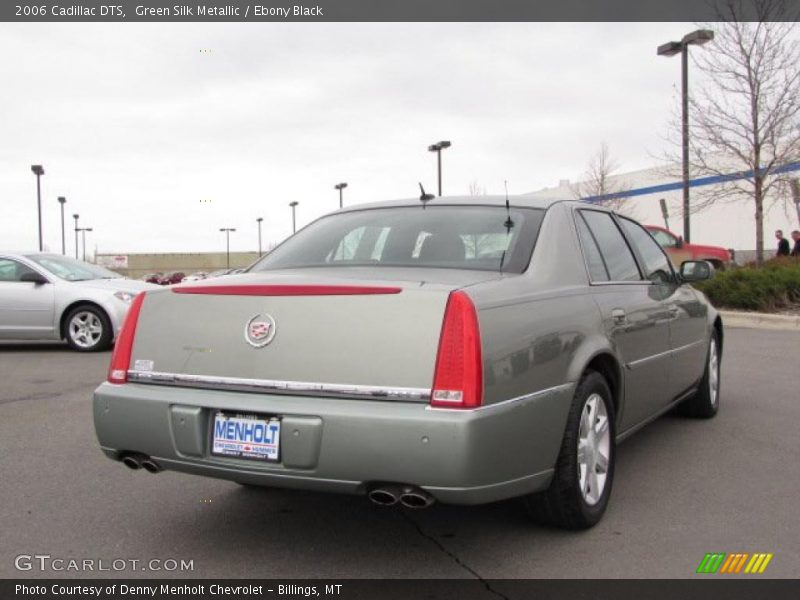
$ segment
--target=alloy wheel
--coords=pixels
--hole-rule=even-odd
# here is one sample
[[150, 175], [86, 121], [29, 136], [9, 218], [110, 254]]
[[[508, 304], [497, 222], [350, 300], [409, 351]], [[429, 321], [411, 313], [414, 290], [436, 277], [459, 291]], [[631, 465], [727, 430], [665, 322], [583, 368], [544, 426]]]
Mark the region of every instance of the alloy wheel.
[[611, 441], [608, 415], [604, 399], [598, 393], [592, 393], [584, 404], [581, 416], [579, 430], [577, 455], [579, 487], [584, 500], [588, 505], [593, 506], [599, 501], [605, 488], [608, 474]]
[[80, 311], [74, 315], [70, 321], [68, 328], [71, 340], [78, 346], [86, 349], [94, 347], [101, 339], [103, 332], [103, 325], [101, 320], [95, 313], [88, 311]]
[[718, 404], [719, 387], [719, 358], [716, 341], [712, 338], [709, 349], [708, 370], [709, 394], [710, 403], [713, 408]]

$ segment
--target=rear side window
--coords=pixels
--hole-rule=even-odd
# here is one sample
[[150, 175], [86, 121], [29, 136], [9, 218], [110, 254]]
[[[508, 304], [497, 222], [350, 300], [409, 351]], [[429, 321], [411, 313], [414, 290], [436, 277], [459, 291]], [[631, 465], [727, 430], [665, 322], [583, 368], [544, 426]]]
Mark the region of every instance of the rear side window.
[[641, 281], [641, 275], [632, 253], [620, 230], [609, 213], [590, 210], [583, 210], [579, 213], [584, 219], [596, 241], [608, 272], [609, 277], [611, 281]]
[[579, 216], [576, 221], [579, 236], [587, 267], [589, 271], [590, 277], [593, 282], [603, 282], [609, 280], [609, 276], [602, 257], [596, 242], [593, 236], [583, 218]]
[[673, 281], [673, 275], [669, 260], [659, 245], [647, 231], [637, 223], [625, 218], [620, 219], [623, 228], [640, 255], [644, 263], [647, 278], [656, 283], [669, 283]]

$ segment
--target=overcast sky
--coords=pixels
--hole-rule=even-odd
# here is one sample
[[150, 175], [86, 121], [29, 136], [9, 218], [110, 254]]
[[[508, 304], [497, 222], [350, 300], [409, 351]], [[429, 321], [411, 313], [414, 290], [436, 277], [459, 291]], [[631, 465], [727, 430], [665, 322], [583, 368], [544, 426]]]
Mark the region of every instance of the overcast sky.
[[73, 250], [72, 213], [80, 213], [80, 225], [95, 228], [86, 245], [101, 252], [208, 251], [225, 249], [220, 226], [238, 228], [231, 238], [231, 250], [256, 250], [256, 217], [264, 217], [264, 242], [281, 240], [291, 232], [290, 201], [298, 200], [298, 227], [339, 206], [334, 184], [346, 180], [345, 204], [417, 196], [417, 181], [436, 191], [435, 156], [425, 151], [429, 143], [448, 138], [454, 145], [443, 154], [444, 194], [465, 194], [474, 179], [492, 193], [501, 193], [506, 179], [512, 194], [532, 191], [580, 176], [590, 156], [604, 140], [624, 171], [649, 167], [664, 150], [668, 116], [675, 106], [680, 62], [655, 56], [656, 45], [686, 34], [694, 25], [678, 23], [500, 24], [0, 24], [0, 248], [35, 249], [37, 245], [35, 179], [29, 165], [41, 162], [47, 172], [42, 179], [45, 245], [60, 252], [59, 195], [67, 196], [68, 253]]

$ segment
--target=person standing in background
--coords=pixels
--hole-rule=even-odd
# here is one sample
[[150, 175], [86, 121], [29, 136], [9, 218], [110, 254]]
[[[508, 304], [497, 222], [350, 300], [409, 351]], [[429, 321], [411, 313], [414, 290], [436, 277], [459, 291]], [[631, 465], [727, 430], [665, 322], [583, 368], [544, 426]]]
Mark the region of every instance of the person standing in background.
[[778, 257], [790, 255], [790, 248], [789, 241], [783, 237], [783, 233], [782, 230], [776, 230], [775, 236], [778, 241], [778, 245], [776, 255]]
[[791, 256], [795, 257], [800, 258], [800, 230], [794, 230], [791, 234], [794, 244], [793, 248], [791, 252]]

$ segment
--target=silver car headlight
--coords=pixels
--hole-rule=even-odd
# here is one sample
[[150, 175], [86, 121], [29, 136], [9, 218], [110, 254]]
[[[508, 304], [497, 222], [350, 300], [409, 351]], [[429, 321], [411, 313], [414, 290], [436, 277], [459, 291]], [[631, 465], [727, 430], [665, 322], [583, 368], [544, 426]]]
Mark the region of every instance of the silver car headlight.
[[129, 304], [135, 296], [135, 294], [129, 292], [119, 291], [114, 293], [114, 296], [118, 299], [124, 302]]

